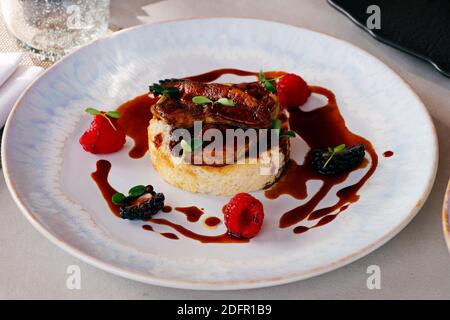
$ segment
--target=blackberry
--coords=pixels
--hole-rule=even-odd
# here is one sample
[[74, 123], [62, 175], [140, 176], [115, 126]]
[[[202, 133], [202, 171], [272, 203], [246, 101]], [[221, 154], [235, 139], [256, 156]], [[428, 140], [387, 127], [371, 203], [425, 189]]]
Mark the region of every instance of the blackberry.
[[346, 147], [342, 144], [342, 150], [336, 150], [340, 147], [333, 148], [335, 149], [329, 148], [317, 149], [313, 151], [312, 165], [315, 172], [319, 174], [328, 176], [333, 175], [337, 175], [344, 172], [348, 171], [356, 167], [363, 159], [365, 155], [365, 147], [363, 144], [359, 144], [351, 147]]
[[161, 210], [164, 206], [165, 196], [161, 193], [157, 193], [154, 191], [152, 186], [147, 186], [144, 193], [138, 197], [129, 196], [124, 199], [120, 208], [120, 215], [122, 219], [135, 220], [147, 220], [151, 218]]

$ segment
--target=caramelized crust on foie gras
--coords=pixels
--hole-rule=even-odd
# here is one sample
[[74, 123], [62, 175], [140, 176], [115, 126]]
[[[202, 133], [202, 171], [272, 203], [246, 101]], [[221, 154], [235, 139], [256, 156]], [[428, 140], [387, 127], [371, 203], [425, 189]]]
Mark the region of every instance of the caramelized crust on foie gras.
[[[176, 128], [189, 128], [193, 126], [195, 121], [203, 121], [203, 123], [228, 124], [239, 127], [250, 128], [270, 128], [272, 124], [272, 119], [276, 119], [280, 111], [277, 96], [264, 89], [262, 85], [258, 82], [236, 84], [224, 84], [196, 82], [188, 80], [180, 80], [182, 81], [167, 82], [162, 85], [165, 87], [174, 87], [178, 89], [179, 93], [176, 98], [170, 98], [159, 104], [155, 104], [150, 108], [155, 118], [163, 120], [169, 124]], [[216, 101], [222, 98], [232, 99], [236, 106], [227, 106], [220, 104], [210, 104], [200, 105], [196, 104], [191, 100], [197, 96], [207, 96], [211, 101]]]

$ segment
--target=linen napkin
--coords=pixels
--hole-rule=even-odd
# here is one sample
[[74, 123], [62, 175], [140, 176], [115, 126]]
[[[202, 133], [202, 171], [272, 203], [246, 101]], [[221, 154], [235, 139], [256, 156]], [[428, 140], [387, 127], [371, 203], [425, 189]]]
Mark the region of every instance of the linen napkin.
[[18, 66], [22, 56], [20, 53], [0, 53], [0, 129], [4, 126], [7, 118], [17, 99], [24, 90], [44, 69], [40, 67], [28, 66]]

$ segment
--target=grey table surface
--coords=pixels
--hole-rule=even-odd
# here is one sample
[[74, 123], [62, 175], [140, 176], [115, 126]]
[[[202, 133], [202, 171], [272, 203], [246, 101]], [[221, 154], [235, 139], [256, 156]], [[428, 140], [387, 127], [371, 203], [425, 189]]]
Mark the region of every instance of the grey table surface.
[[[450, 80], [439, 74], [428, 64], [376, 41], [327, 4], [325, 0], [280, 0], [276, 1], [260, 0], [135, 0], [129, 1], [113, 0], [111, 22], [117, 27], [128, 27], [143, 23], [197, 17], [232, 16], [274, 20], [325, 33], [352, 43], [376, 56], [401, 75], [422, 98], [433, 118], [438, 133], [440, 145], [440, 163], [436, 183], [428, 200], [415, 219], [396, 237], [377, 251], [343, 268], [315, 278], [277, 287], [243, 291], [214, 292], [179, 290], [147, 285], [120, 278], [90, 266], [65, 253], [39, 234], [20, 213], [9, 194], [2, 174], [0, 178], [0, 298], [91, 299], [303, 299], [450, 299], [450, 257], [443, 236], [441, 221], [441, 208], [450, 172]], [[69, 290], [66, 285], [67, 269], [71, 265], [78, 265], [81, 270], [81, 290]], [[381, 269], [381, 290], [368, 290], [366, 283], [368, 277], [367, 268], [371, 265], [378, 265]]]

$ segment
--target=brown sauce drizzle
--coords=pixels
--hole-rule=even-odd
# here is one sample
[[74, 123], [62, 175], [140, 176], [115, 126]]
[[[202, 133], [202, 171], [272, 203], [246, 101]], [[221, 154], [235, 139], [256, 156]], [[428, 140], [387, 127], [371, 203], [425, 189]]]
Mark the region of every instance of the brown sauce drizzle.
[[106, 160], [99, 160], [96, 164], [96, 171], [91, 174], [92, 179], [95, 181], [104, 198], [112, 212], [115, 216], [120, 217], [120, 208], [112, 202], [112, 196], [118, 192], [109, 184], [108, 178], [111, 168], [111, 163]]
[[208, 217], [204, 222], [206, 226], [213, 228], [217, 226], [222, 223], [221, 219], [220, 219], [216, 217]]
[[202, 210], [197, 207], [193, 206], [189, 207], [176, 207], [175, 210], [184, 214], [189, 222], [198, 222], [201, 217], [204, 213]]
[[[334, 93], [324, 88], [311, 86], [310, 90], [314, 93], [322, 95], [328, 98], [327, 106], [306, 113], [300, 109], [291, 111], [289, 120], [291, 128], [313, 149], [334, 146], [344, 143], [347, 145], [364, 144], [367, 152], [371, 156], [370, 168], [358, 183], [344, 188], [337, 192], [338, 202], [333, 206], [317, 210], [315, 209], [331, 190], [335, 186], [345, 181], [350, 173], [343, 174], [335, 177], [318, 176], [310, 167], [312, 152], [307, 153], [304, 165], [299, 165], [291, 159], [282, 178], [270, 189], [265, 194], [268, 199], [275, 199], [284, 194], [290, 195], [297, 199], [302, 200], [308, 198], [306, 182], [310, 180], [321, 180], [323, 184], [318, 192], [306, 203], [285, 213], [280, 220], [279, 225], [282, 229], [293, 226], [306, 219], [319, 221], [312, 227], [298, 226], [294, 229], [294, 233], [298, 234], [329, 223], [333, 220], [352, 203], [356, 202], [359, 198], [358, 192], [375, 171], [378, 164], [378, 156], [370, 141], [349, 131], [337, 105]], [[124, 128], [127, 135], [134, 140], [134, 146], [128, 155], [133, 158], [142, 158], [148, 150], [148, 138], [147, 129], [152, 116], [149, 108], [156, 100], [145, 94], [123, 104], [117, 110], [122, 113], [118, 123]], [[120, 216], [118, 207], [113, 204], [111, 198], [116, 191], [108, 184], [108, 175], [112, 166], [107, 160], [99, 160], [97, 164], [97, 169], [92, 176], [111, 210], [116, 216]], [[206, 236], [195, 233], [181, 226], [164, 219], [151, 219], [150, 222], [170, 227], [187, 237], [205, 243], [240, 243], [249, 241], [235, 238], [226, 234], [215, 236]], [[258, 77], [258, 73], [234, 69], [219, 69], [195, 76], [184, 78], [190, 80], [204, 82], [212, 82], [227, 74]], [[264, 74], [268, 80], [282, 75], [286, 72], [268, 72]], [[184, 212], [191, 223], [199, 220], [195, 214]], [[393, 151], [387, 151], [382, 155], [389, 157], [393, 156]], [[369, 165], [366, 158], [359, 168], [364, 168]], [[149, 231], [154, 231], [150, 224], [142, 227]], [[179, 238], [173, 234], [162, 234], [168, 238]], [[165, 207], [162, 212], [170, 212], [173, 208]], [[157, 137], [154, 142], [158, 145]]]
[[[317, 193], [306, 203], [287, 212], [281, 218], [279, 224], [280, 228], [287, 228], [293, 226], [306, 219], [311, 220], [321, 219], [315, 227], [324, 225], [335, 219], [337, 215], [330, 215], [336, 211], [341, 212], [343, 207], [359, 200], [358, 192], [365, 183], [374, 173], [378, 164], [378, 156], [370, 141], [349, 131], [339, 110], [334, 94], [325, 88], [317, 87], [310, 87], [311, 92], [325, 96], [328, 100], [327, 105], [313, 111], [307, 112], [297, 109], [291, 111], [289, 120], [291, 128], [306, 142], [311, 149], [306, 156], [304, 164], [298, 165], [295, 161], [291, 160], [283, 177], [270, 189], [265, 192], [266, 198], [275, 199], [284, 194], [288, 194], [295, 198], [302, 200], [308, 197], [306, 183], [310, 180], [321, 180], [323, 184]], [[312, 150], [338, 145], [344, 143], [349, 146], [360, 144], [364, 144], [367, 152], [371, 158], [371, 164], [368, 171], [358, 183], [341, 189], [337, 193], [339, 200], [335, 205], [317, 210], [316, 209], [319, 204], [327, 195], [333, 187], [345, 181], [350, 173], [346, 173], [333, 177], [320, 176], [315, 173], [310, 164], [312, 160]], [[297, 233], [305, 232], [305, 226], [293, 231]]]
[[391, 157], [395, 154], [394, 153], [393, 151], [387, 151], [383, 153], [383, 156], [387, 158]]
[[167, 213], [171, 212], [172, 211], [172, 207], [168, 206], [164, 206], [162, 210], [162, 212]]
[[145, 231], [154, 232], [159, 234], [169, 239], [174, 240], [179, 240], [178, 236], [172, 233], [162, 233], [156, 232], [152, 226], [148, 225], [143, 225], [142, 227]]
[[187, 77], [185, 79], [193, 81], [204, 82], [210, 82], [214, 81], [218, 79], [222, 76], [226, 74], [231, 74], [239, 76], [258, 76], [258, 73], [247, 71], [237, 69], [228, 68], [224, 69], [213, 70], [199, 75]]
[[[239, 239], [227, 234], [227, 233], [215, 236], [202, 235], [187, 229], [182, 226], [161, 218], [153, 218], [147, 222], [167, 226], [177, 231], [185, 237], [204, 243], [246, 243], [250, 241], [246, 239]], [[120, 218], [119, 206], [116, 206], [112, 201], [112, 197], [117, 191], [109, 184], [108, 177], [111, 170], [111, 162], [104, 160], [99, 160], [97, 163], [97, 170], [90, 175], [96, 183], [103, 197], [114, 215]], [[169, 239], [178, 240], [178, 236], [172, 233], [159, 233], [163, 236]], [[151, 225], [146, 224], [142, 228], [147, 231], [155, 232]], [[166, 209], [171, 208], [167, 206]]]
[[[224, 75], [229, 74], [240, 76], [254, 76], [259, 79], [259, 73], [257, 72], [248, 71], [230, 68], [226, 68], [220, 69], [210, 71], [199, 75], [187, 77], [185, 79], [193, 81], [204, 82], [205, 83], [214, 81], [218, 79]], [[270, 72], [264, 72], [266, 79], [273, 79], [286, 74], [286, 72], [282, 71], [272, 71]]]
[[154, 98], [150, 98], [147, 93], [121, 105], [117, 110], [122, 114], [118, 122], [125, 131], [126, 135], [134, 140], [134, 146], [129, 153], [129, 157], [136, 159], [142, 158], [148, 150], [148, 133], [147, 131], [149, 123], [152, 118], [152, 114], [150, 111], [150, 106], [156, 102]]
[[179, 232], [179, 233], [188, 238], [198, 241], [202, 243], [246, 243], [250, 241], [247, 239], [240, 239], [232, 236], [227, 233], [216, 236], [209, 236], [198, 234], [182, 226], [169, 221], [164, 219], [160, 219], [152, 218], [149, 222], [156, 224], [168, 226]]
[[337, 218], [339, 214], [340, 214], [344, 211], [349, 207], [349, 205], [345, 205], [339, 210], [337, 214], [328, 215], [321, 219], [313, 227], [299, 226], [295, 227], [293, 230], [294, 233], [297, 234], [305, 233], [311, 229], [320, 227], [325, 225], [331, 222]]

